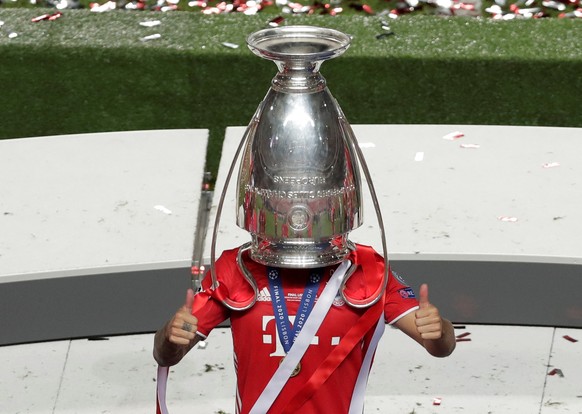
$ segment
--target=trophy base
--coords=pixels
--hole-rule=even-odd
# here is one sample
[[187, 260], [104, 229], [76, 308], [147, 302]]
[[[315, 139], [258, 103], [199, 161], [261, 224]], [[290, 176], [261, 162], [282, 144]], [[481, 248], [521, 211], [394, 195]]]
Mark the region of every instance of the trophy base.
[[350, 253], [355, 247], [352, 242], [347, 239], [347, 235], [338, 236], [332, 239], [324, 241], [317, 241], [302, 239], [291, 239], [275, 242], [264, 239], [256, 235], [252, 235], [252, 241], [249, 254], [252, 260], [264, 265], [272, 267], [293, 268], [314, 268], [330, 266], [341, 263]]

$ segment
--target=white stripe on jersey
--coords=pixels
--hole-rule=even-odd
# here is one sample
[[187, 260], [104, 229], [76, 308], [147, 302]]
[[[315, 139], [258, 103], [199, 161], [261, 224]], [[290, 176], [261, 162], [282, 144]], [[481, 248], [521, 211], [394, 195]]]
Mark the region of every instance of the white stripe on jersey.
[[[235, 397], [236, 399], [236, 403], [235, 410], [236, 414], [240, 414], [240, 412], [242, 404], [238, 387], [238, 383], [237, 381], [236, 388], [236, 393]], [[235, 377], [238, 378], [238, 362], [236, 353], [233, 352], [233, 358], [235, 373]]]

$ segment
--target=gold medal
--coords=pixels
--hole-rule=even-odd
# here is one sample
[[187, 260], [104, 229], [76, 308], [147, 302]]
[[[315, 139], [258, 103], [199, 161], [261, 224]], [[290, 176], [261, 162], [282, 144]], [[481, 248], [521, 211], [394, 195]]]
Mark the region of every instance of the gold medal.
[[[301, 363], [299, 362], [290, 375], [290, 377], [294, 377], [298, 375], [300, 373], [301, 369]], [[280, 365], [283, 362], [284, 358], [283, 357], [280, 361]]]

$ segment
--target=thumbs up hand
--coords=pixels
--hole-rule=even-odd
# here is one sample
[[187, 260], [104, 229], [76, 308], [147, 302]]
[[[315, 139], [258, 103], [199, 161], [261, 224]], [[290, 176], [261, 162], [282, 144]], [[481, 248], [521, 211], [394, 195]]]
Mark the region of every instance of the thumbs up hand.
[[426, 340], [433, 340], [440, 339], [443, 333], [443, 322], [438, 310], [435, 306], [430, 303], [429, 298], [429, 292], [427, 283], [420, 286], [419, 293], [419, 309], [415, 312], [417, 330], [422, 338]]
[[189, 345], [190, 343], [195, 337], [198, 321], [196, 317], [192, 315], [192, 307], [194, 299], [194, 293], [192, 289], [188, 289], [186, 295], [185, 303], [175, 314], [166, 326], [166, 331], [165, 335], [169, 342], [179, 345]]

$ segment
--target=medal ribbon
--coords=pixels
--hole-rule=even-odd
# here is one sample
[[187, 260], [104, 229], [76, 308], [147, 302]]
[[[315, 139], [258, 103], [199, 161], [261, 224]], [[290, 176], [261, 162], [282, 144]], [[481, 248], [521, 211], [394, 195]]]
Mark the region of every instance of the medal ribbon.
[[346, 274], [351, 265], [350, 261], [346, 259], [336, 270], [322, 292], [314, 307], [312, 314], [301, 331], [287, 356], [283, 359], [281, 364], [270, 380], [248, 414], [266, 414], [285, 385], [292, 372], [304, 354], [328, 312]]
[[278, 268], [267, 268], [267, 275], [277, 329], [280, 341], [285, 352], [288, 353], [304, 325], [314, 306], [316, 297], [322, 277], [322, 269], [316, 269], [310, 274], [309, 279], [305, 287], [293, 326], [291, 326], [287, 309], [281, 280]]

